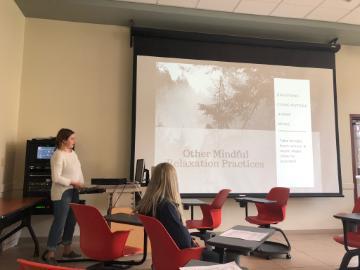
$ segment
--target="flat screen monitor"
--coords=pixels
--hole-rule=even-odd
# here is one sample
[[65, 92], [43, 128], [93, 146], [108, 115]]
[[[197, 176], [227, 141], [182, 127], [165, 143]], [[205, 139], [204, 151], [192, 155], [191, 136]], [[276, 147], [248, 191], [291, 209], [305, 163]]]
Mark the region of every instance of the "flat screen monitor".
[[37, 149], [37, 159], [45, 160], [50, 159], [53, 154], [55, 150], [55, 147], [45, 146], [38, 146]]
[[142, 183], [144, 179], [143, 174], [144, 176], [144, 172], [145, 166], [144, 159], [137, 159], [136, 164], [135, 178], [135, 182]]

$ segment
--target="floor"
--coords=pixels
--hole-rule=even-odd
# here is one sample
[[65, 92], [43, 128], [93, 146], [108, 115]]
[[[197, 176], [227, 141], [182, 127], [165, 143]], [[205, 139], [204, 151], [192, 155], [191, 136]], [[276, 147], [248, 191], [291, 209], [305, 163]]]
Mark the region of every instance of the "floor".
[[[327, 233], [320, 234], [289, 234], [289, 239], [292, 245], [292, 249], [291, 253], [292, 259], [279, 258], [270, 260], [255, 257], [241, 256], [241, 265], [248, 268], [250, 270], [280, 270], [284, 269], [295, 270], [314, 270], [312, 269], [324, 270], [337, 269], [345, 252], [343, 247], [332, 240], [332, 235]], [[0, 253], [0, 268], [3, 269], [18, 269], [16, 258], [23, 258], [32, 259], [33, 245], [32, 241], [29, 239], [20, 239], [18, 246], [11, 248]], [[132, 269], [150, 269], [151, 259], [148, 259], [143, 265], [131, 268]], [[39, 239], [41, 247], [44, 247], [45, 243], [45, 239]], [[78, 243], [74, 242], [74, 246], [78, 251]], [[351, 263], [354, 267], [356, 264], [356, 259]], [[83, 264], [81, 265], [77, 264], [77, 266], [87, 266]], [[275, 240], [279, 236], [273, 236]]]

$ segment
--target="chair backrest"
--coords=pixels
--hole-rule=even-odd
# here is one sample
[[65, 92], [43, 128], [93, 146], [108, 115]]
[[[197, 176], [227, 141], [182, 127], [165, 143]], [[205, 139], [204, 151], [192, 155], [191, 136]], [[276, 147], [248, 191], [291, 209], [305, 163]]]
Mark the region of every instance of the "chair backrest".
[[231, 190], [229, 189], [222, 189], [224, 190], [220, 190], [214, 199], [211, 205], [200, 205], [203, 217], [203, 225], [207, 226], [212, 229], [214, 229], [220, 226], [222, 221], [222, 207], [224, 204]]
[[171, 265], [175, 262], [177, 256], [181, 251], [160, 221], [153, 217], [142, 215], [138, 215], [144, 226], [146, 232], [150, 240], [152, 253], [152, 262], [156, 270], [171, 269]]
[[95, 207], [87, 205], [70, 203], [70, 204], [80, 228], [80, 248], [84, 254], [92, 259], [99, 260], [111, 260], [122, 256], [124, 251], [125, 245], [129, 232], [119, 232], [116, 238], [116, 247], [112, 246], [115, 240], [114, 236], [104, 218], [99, 211]]
[[286, 206], [289, 196], [290, 189], [285, 187], [275, 187], [270, 190], [266, 197], [269, 200], [273, 200], [278, 202], [276, 203], [280, 206]]
[[277, 202], [278, 203], [268, 204], [256, 204], [257, 209], [258, 211], [259, 217], [263, 217], [265, 219], [270, 219], [279, 222], [284, 220], [286, 215], [286, 208], [290, 190], [289, 188], [281, 187], [275, 187], [270, 190], [266, 197], [268, 200], [272, 200]]
[[359, 197], [355, 200], [355, 204], [352, 211], [354, 213], [360, 213], [360, 197]]
[[84, 268], [76, 268], [57, 266], [52, 265], [36, 262], [30, 261], [23, 259], [18, 258], [17, 261], [18, 262], [20, 267], [18, 268], [21, 270], [84, 270]]
[[228, 196], [231, 191], [230, 189], [223, 189], [221, 190], [220, 190], [214, 199], [211, 205], [212, 208], [215, 209], [221, 209], [226, 200]]

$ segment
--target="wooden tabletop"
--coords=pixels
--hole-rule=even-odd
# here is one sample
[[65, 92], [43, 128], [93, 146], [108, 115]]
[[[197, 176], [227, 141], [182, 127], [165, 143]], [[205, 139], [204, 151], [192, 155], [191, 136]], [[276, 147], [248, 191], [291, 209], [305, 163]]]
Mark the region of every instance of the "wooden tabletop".
[[38, 197], [28, 197], [26, 198], [0, 198], [0, 218], [4, 218], [6, 216], [15, 212], [23, 210], [30, 207], [34, 206], [38, 203], [44, 200], [44, 198]]

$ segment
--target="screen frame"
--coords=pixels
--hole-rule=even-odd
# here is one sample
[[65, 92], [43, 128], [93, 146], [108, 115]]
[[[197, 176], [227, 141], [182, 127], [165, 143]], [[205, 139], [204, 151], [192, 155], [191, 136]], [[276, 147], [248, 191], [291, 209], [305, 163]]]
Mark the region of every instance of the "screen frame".
[[[335, 55], [340, 49], [340, 44], [323, 44], [299, 42], [241, 37], [177, 31], [164, 30], [132, 27], [130, 34], [131, 41], [130, 46], [133, 46], [133, 73], [132, 96], [132, 126], [130, 175], [133, 175], [135, 159], [136, 113], [136, 98], [137, 94], [136, 90], [137, 66], [137, 56], [148, 56], [161, 57], [180, 58], [199, 60], [209, 60], [229, 62], [238, 62], [260, 64], [283, 65], [287, 66], [325, 68], [332, 69], [333, 75], [334, 111], [337, 159], [338, 182], [339, 192], [329, 193], [290, 193], [290, 197], [344, 197], [343, 193], [341, 172], [338, 117], [336, 78]], [[234, 57], [227, 49], [223, 49], [221, 53], [210, 54], [215, 47], [220, 48], [224, 47], [235, 48], [240, 46], [248, 50], [239, 54]], [[215, 197], [216, 193], [183, 193], [180, 197], [187, 198], [211, 198]], [[275, 60], [271, 57], [267, 57], [270, 50], [278, 50], [284, 53], [284, 57]], [[236, 197], [240, 195], [259, 197], [264, 197], [266, 193], [230, 193], [229, 197]], [[251, 50], [261, 52], [261, 56], [256, 56], [262, 61], [255, 61], [249, 52], [253, 51]], [[189, 46], [195, 48], [200, 45], [209, 45], [208, 52], [202, 48], [195, 50], [189, 50]], [[298, 55], [294, 61], [285, 55], [290, 53]], [[296, 65], [292, 62], [296, 61]]]

